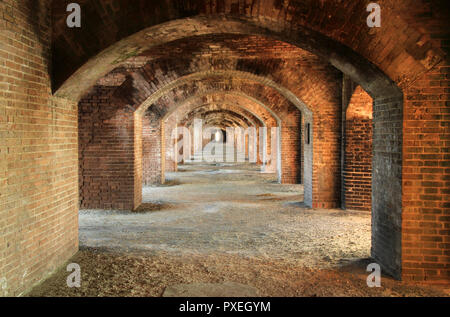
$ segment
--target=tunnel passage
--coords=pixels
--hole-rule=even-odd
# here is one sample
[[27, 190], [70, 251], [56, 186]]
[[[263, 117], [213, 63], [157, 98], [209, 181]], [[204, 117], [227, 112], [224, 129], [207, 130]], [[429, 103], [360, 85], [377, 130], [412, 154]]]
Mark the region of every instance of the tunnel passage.
[[[305, 197], [312, 207], [339, 207], [342, 202], [343, 146], [339, 141], [342, 136], [345, 75], [373, 98], [372, 165], [372, 203], [373, 228], [372, 256], [381, 263], [385, 271], [405, 280], [438, 282], [449, 281], [448, 258], [448, 95], [448, 1], [405, 0], [401, 1], [381, 0], [376, 2], [385, 7], [381, 29], [369, 29], [365, 22], [367, 1], [359, 0], [344, 2], [335, 0], [317, 1], [209, 1], [79, 0], [86, 24], [79, 30], [66, 28], [67, 1], [34, 1], [0, 2], [2, 53], [0, 57], [5, 85], [0, 85], [0, 130], [2, 137], [0, 157], [1, 214], [7, 219], [2, 223], [1, 249], [7, 256], [0, 261], [0, 280], [7, 282], [2, 294], [21, 294], [73, 255], [78, 248], [77, 213], [80, 193], [86, 197], [81, 203], [94, 201], [104, 208], [132, 209], [139, 205], [142, 179], [142, 138], [136, 137], [144, 128], [136, 118], [136, 111], [150, 94], [160, 95], [155, 102], [172, 90], [175, 82], [200, 80], [209, 71], [229, 79], [251, 74], [246, 80], [264, 96], [263, 105], [277, 107], [274, 101], [295, 107], [302, 113], [302, 125], [311, 136], [304, 146], [303, 181], [305, 185]], [[225, 48], [225, 57], [208, 57], [200, 51], [219, 52]], [[102, 181], [96, 174], [101, 169], [106, 180]], [[292, 57], [273, 54], [277, 49]], [[22, 228], [39, 227], [25, 234]], [[190, 55], [187, 43], [194, 43]], [[180, 96], [173, 95], [173, 101], [175, 105]]]
[[[342, 130], [341, 115], [341, 90], [343, 78], [342, 71], [369, 93], [374, 100], [373, 115], [374, 128], [373, 133], [372, 212], [374, 225], [372, 239], [373, 256], [383, 263], [386, 270], [396, 277], [401, 275], [401, 248], [402, 207], [401, 198], [401, 162], [402, 132], [399, 124], [394, 122], [402, 120], [403, 95], [398, 87], [372, 64], [357, 54], [335, 44], [325, 47], [311, 47], [311, 43], [298, 43], [319, 56], [315, 61], [319, 67], [303, 67], [312, 64], [304, 61], [316, 57], [306, 54], [301, 62], [282, 63], [278, 60], [268, 59], [266, 65], [253, 61], [236, 59], [235, 64], [217, 53], [217, 59], [203, 60], [197, 52], [203, 48], [195, 47], [194, 60], [180, 59], [173, 63], [166, 57], [160, 57], [161, 71], [155, 60], [147, 61], [153, 49], [144, 50], [125, 61], [116, 70], [126, 68], [125, 80], [112, 95], [114, 102], [135, 110], [138, 117], [144, 110], [151, 109], [161, 116], [164, 107], [171, 107], [203, 91], [207, 93], [217, 90], [233, 94], [235, 89], [242, 91], [279, 116], [282, 131], [289, 131], [289, 124], [296, 122], [292, 127], [300, 141], [302, 127], [309, 126], [310, 141], [303, 146], [304, 160], [303, 166], [292, 165], [303, 171], [303, 181], [305, 185], [305, 202], [316, 208], [333, 208], [341, 205], [341, 195], [340, 134]], [[285, 79], [312, 75], [306, 82], [320, 88], [316, 89], [303, 85], [298, 81]], [[159, 172], [163, 183], [165, 168], [164, 161], [165, 135], [161, 142], [161, 157], [163, 162]], [[167, 44], [177, 46], [179, 52], [186, 52], [185, 44], [181, 38]], [[211, 42], [211, 38], [206, 35], [195, 36], [195, 42]], [[292, 144], [288, 145], [291, 137], [282, 137], [280, 146], [292, 149]], [[299, 155], [292, 157], [281, 152], [282, 160], [299, 161]], [[134, 174], [141, 168], [140, 158], [135, 158]], [[140, 183], [134, 181], [135, 197], [139, 197]], [[270, 71], [285, 65], [287, 73]], [[132, 200], [130, 206], [135, 209], [139, 204], [139, 198]], [[229, 38], [243, 40], [241, 35], [225, 35]], [[304, 116], [292, 116], [295, 107]], [[281, 170], [290, 166], [281, 162]], [[359, 68], [348, 67], [353, 61]], [[332, 48], [336, 49], [333, 53], [327, 52]], [[327, 77], [326, 82], [318, 80]], [[214, 71], [207, 70], [213, 65]], [[389, 183], [389, 190], [384, 184]], [[283, 172], [281, 178], [288, 174]], [[160, 50], [163, 46], [155, 46]]]

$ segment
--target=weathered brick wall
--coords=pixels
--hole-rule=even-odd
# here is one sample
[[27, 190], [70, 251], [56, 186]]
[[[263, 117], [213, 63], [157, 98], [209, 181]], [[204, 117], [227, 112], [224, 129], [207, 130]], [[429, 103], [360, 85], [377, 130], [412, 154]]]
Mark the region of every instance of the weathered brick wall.
[[87, 209], [111, 209], [130, 210], [134, 208], [135, 193], [134, 189], [135, 183], [135, 155], [134, 142], [135, 131], [133, 111], [125, 107], [119, 107], [110, 97], [115, 87], [97, 86], [79, 102], [79, 175], [80, 197], [80, 207]]
[[143, 119], [141, 115], [134, 113], [134, 121], [133, 119], [134, 127], [134, 161], [133, 159], [134, 167], [134, 181], [133, 210], [136, 210], [142, 203], [142, 197], [143, 175], [143, 123]]
[[165, 172], [173, 172], [177, 171], [178, 164], [177, 163], [175, 159], [176, 159], [175, 147], [175, 139], [172, 138], [172, 134], [176, 126], [176, 118], [171, 117], [173, 118], [169, 118], [164, 122], [165, 128], [165, 146], [166, 144], [165, 151]]
[[402, 262], [401, 236], [402, 216], [402, 124], [403, 119], [402, 110], [403, 99], [400, 95], [395, 97], [379, 98], [374, 100], [373, 111], [373, 140], [372, 181], [372, 257], [381, 264], [384, 271], [397, 278], [401, 278]]
[[[321, 90], [321, 94], [317, 94], [314, 90], [310, 90], [302, 99], [307, 100], [313, 110], [312, 118], [304, 119], [311, 124], [311, 146], [306, 148], [305, 156], [311, 156], [311, 150], [313, 156], [307, 161], [305, 157], [305, 176], [312, 172], [312, 185], [313, 189], [312, 208], [338, 208], [340, 205], [340, 195], [341, 185], [340, 181], [341, 173], [340, 159], [341, 155], [341, 115], [340, 111], [341, 105], [342, 84], [341, 83], [342, 75], [337, 73], [330, 72], [324, 67], [316, 67], [315, 72], [327, 81], [320, 82]], [[309, 183], [305, 180], [305, 189]]]
[[[303, 141], [304, 147], [303, 175], [304, 193], [304, 201], [307, 206], [313, 206], [313, 186], [312, 188], [313, 180], [313, 169], [314, 171], [313, 162], [313, 148], [315, 141], [313, 137], [314, 131], [314, 126], [312, 116], [304, 116], [303, 119], [304, 143]], [[308, 132], [310, 134], [309, 143], [308, 140]]]
[[58, 268], [78, 250], [78, 229], [77, 198], [78, 194], [77, 161], [77, 110], [76, 103], [51, 97], [51, 86], [49, 78], [51, 34], [49, 1], [26, 1], [6, 0], [0, 2], [0, 296], [18, 296]]
[[[411, 280], [450, 283], [450, 277], [450, 141], [450, 65], [448, 61], [424, 75], [405, 91], [404, 120], [403, 181], [402, 250], [403, 279]], [[436, 33], [433, 38], [442, 42], [442, 46], [448, 49], [449, 43], [448, 35]]]
[[143, 119], [143, 139], [142, 146], [143, 150], [142, 163], [143, 183], [144, 185], [161, 184], [163, 175], [162, 166], [162, 159], [161, 150], [163, 145], [161, 141], [163, 136], [161, 129], [161, 123], [152, 118], [154, 113], [147, 111]]
[[345, 143], [344, 181], [345, 203], [345, 208], [348, 209], [370, 211], [372, 201], [371, 197], [372, 193], [372, 126], [372, 108], [373, 100], [359, 85], [355, 91], [348, 107], [346, 114]]
[[301, 173], [302, 167], [302, 154], [303, 149], [302, 142], [302, 117], [300, 111], [296, 111], [290, 115], [290, 119], [288, 123], [283, 123], [281, 129], [281, 166], [284, 171], [282, 174], [282, 184], [297, 184], [302, 183], [302, 177]]

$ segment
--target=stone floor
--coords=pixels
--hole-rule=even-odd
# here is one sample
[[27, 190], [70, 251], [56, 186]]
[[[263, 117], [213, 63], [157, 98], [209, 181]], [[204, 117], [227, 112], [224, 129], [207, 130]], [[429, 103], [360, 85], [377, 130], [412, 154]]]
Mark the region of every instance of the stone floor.
[[370, 213], [346, 212], [339, 210], [310, 210], [301, 203], [303, 189], [302, 185], [277, 185], [274, 174], [261, 174], [258, 167], [246, 164], [218, 166], [205, 164], [182, 166], [178, 173], [167, 174], [167, 186], [144, 188], [143, 205], [137, 214], [120, 212], [85, 210], [80, 212], [80, 245], [98, 248], [107, 248], [124, 252], [146, 252], [153, 253], [163, 251], [179, 254], [208, 254], [213, 253], [234, 254], [271, 259], [280, 258], [312, 267], [328, 267], [357, 259], [370, 257]]
[[[382, 288], [370, 289], [366, 283], [366, 267], [370, 262], [371, 219], [369, 213], [337, 210], [311, 210], [302, 205], [302, 185], [277, 185], [275, 174], [261, 174], [257, 166], [248, 164], [194, 164], [181, 166], [177, 173], [168, 173], [166, 185], [143, 188], [144, 205], [135, 213], [112, 211], [86, 210], [80, 211], [80, 252], [70, 261], [80, 264], [82, 271], [82, 288], [69, 290], [66, 285], [67, 271], [63, 268], [31, 292], [29, 296], [161, 296], [177, 289], [191, 289], [193, 294], [205, 294], [194, 285], [218, 285], [217, 289], [227, 290], [229, 285], [243, 285], [263, 296], [443, 296], [445, 292], [428, 287], [410, 286], [385, 277]], [[239, 290], [232, 290], [230, 294], [240, 294]]]

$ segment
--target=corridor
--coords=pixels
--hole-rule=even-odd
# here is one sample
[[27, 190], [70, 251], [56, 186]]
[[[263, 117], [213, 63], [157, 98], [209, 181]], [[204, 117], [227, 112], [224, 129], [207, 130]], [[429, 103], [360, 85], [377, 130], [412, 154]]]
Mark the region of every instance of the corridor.
[[143, 205], [135, 213], [115, 211], [82, 210], [79, 217], [80, 235], [80, 252], [70, 260], [82, 266], [82, 288], [70, 289], [65, 286], [67, 274], [64, 268], [32, 291], [28, 296], [240, 296], [446, 296], [445, 292], [438, 289], [405, 285], [388, 277], [383, 277], [383, 289], [367, 288], [365, 268], [370, 261], [370, 213], [338, 210], [311, 210], [302, 204], [302, 185], [281, 185], [276, 182], [276, 174], [263, 174], [257, 165], [245, 163], [237, 164], [193, 163], [179, 166], [178, 172], [168, 173], [166, 185], [145, 186], [143, 190]]

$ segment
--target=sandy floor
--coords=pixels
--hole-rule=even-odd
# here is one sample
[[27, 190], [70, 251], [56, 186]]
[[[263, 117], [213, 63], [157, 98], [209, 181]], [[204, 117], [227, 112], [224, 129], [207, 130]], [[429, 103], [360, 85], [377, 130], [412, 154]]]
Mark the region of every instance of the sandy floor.
[[438, 289], [403, 284], [387, 277], [383, 278], [383, 287], [374, 289], [367, 287], [365, 268], [370, 261], [370, 214], [337, 210], [310, 210], [302, 204], [302, 185], [280, 185], [275, 183], [275, 174], [260, 174], [256, 166], [243, 165], [190, 165], [181, 167], [179, 172], [167, 175], [168, 181], [165, 186], [143, 188], [144, 204], [137, 213], [85, 210], [80, 212], [80, 242], [81, 250], [70, 262], [79, 263], [82, 269], [82, 288], [70, 290], [66, 285], [67, 273], [64, 268], [31, 292], [29, 296], [161, 296], [167, 287], [175, 284], [205, 282], [212, 283], [235, 282], [255, 287], [261, 296], [441, 296], [446, 294]]

